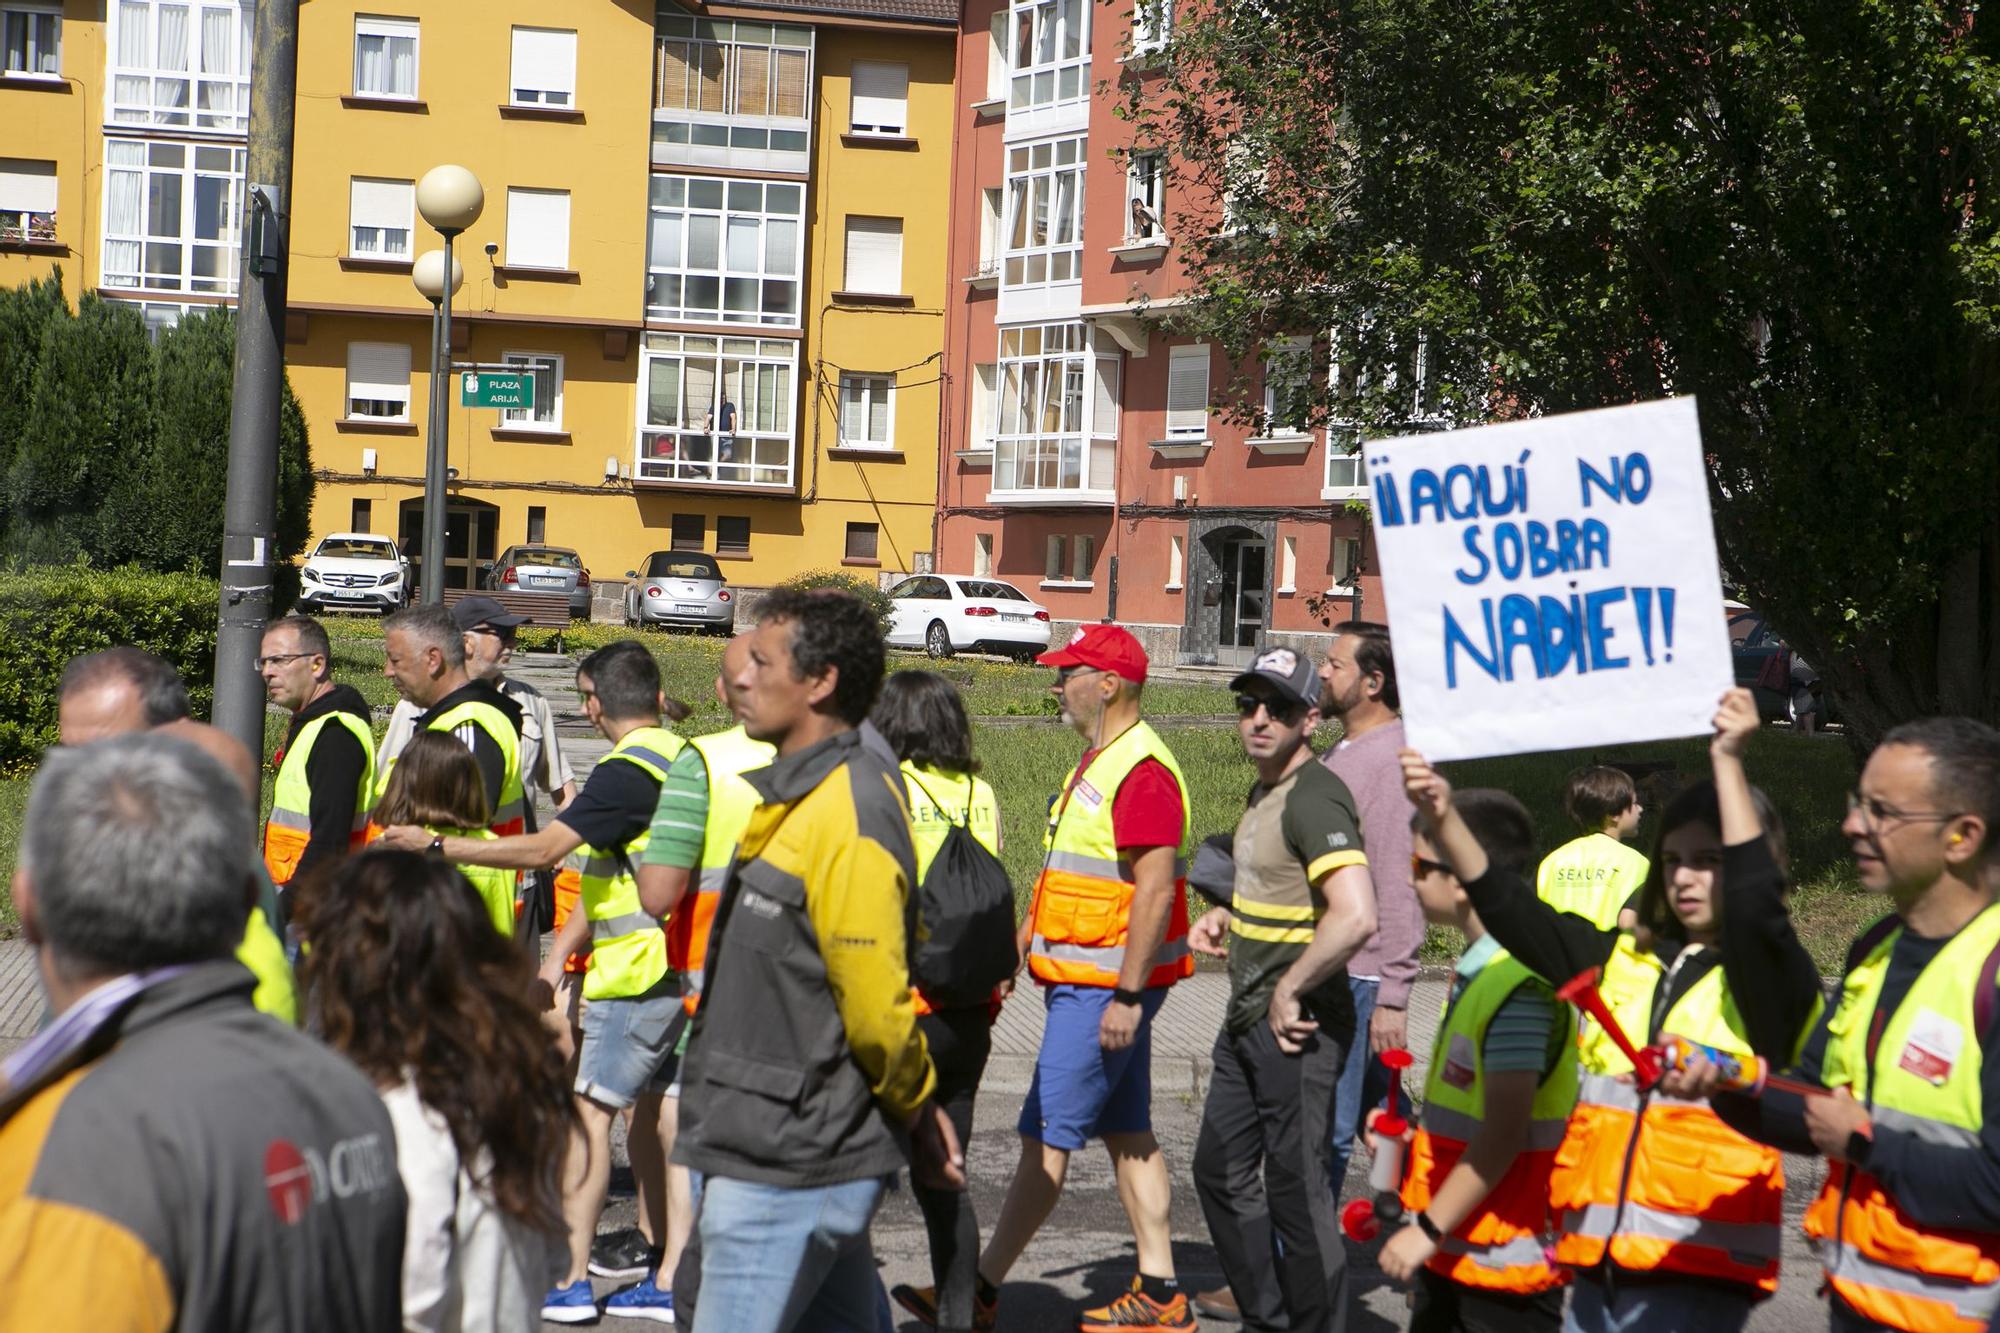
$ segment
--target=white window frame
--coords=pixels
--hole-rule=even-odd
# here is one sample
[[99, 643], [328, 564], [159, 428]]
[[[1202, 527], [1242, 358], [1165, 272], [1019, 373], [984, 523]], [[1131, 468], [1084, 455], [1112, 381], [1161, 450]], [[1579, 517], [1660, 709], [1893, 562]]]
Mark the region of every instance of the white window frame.
[[1093, 7], [1089, 0], [1011, 0], [1011, 17], [1009, 111], [1016, 112], [1083, 101], [1090, 95], [1090, 32]]
[[[571, 194], [569, 190], [508, 186], [507, 191], [506, 245], [504, 257], [506, 267], [557, 272], [570, 271], [570, 237], [573, 214]], [[524, 229], [536, 223], [536, 214], [545, 207], [552, 212], [557, 198], [561, 201], [562, 224], [560, 254], [545, 251], [546, 238], [526, 231], [516, 232], [517, 221]], [[530, 200], [542, 201], [523, 209]]]
[[860, 294], [905, 295], [903, 265], [903, 219], [899, 217], [847, 214], [844, 226], [844, 259], [841, 291]]
[[[1302, 392], [1308, 386], [1311, 373], [1311, 341], [1303, 338], [1289, 338], [1270, 341], [1263, 359], [1262, 413], [1258, 439], [1300, 439], [1310, 436], [1309, 424], [1279, 419], [1279, 388], [1288, 378], [1296, 378], [1296, 388]], [[1296, 373], [1288, 369], [1299, 362], [1304, 363]]]
[[[909, 122], [909, 65], [905, 62], [855, 60], [850, 67], [850, 133], [856, 136], [898, 138], [907, 137]], [[864, 77], [879, 84], [874, 90], [863, 92]]]
[[[1363, 444], [1357, 429], [1336, 425], [1328, 430], [1324, 482], [1320, 498], [1328, 500], [1358, 500], [1367, 498], [1368, 487]], [[1347, 449], [1350, 442], [1353, 447], [1351, 452]]]
[[1297, 563], [1297, 548], [1298, 538], [1294, 535], [1282, 535], [1279, 540], [1279, 584], [1273, 590], [1274, 594], [1292, 594], [1296, 592]]
[[[413, 397], [411, 386], [411, 369], [412, 349], [408, 343], [388, 343], [357, 340], [348, 342], [344, 383], [343, 418], [347, 420], [389, 423], [407, 423], [412, 420], [410, 410]], [[364, 356], [377, 356], [400, 362], [402, 370], [401, 398], [391, 393], [358, 399], [354, 393], [356, 385], [355, 366], [357, 350]], [[396, 413], [355, 410], [357, 402], [392, 404], [400, 402], [401, 410]], [[378, 389], [394, 389], [394, 379], [386, 377], [378, 381], [364, 379], [363, 386]]]
[[[239, 226], [242, 208], [245, 150], [238, 146], [105, 137], [101, 285], [138, 291], [235, 295], [240, 264]], [[172, 178], [180, 200], [173, 222], [177, 232], [153, 234], [154, 195]], [[139, 229], [133, 230], [115, 226], [115, 202], [125, 193], [124, 180], [137, 176]], [[220, 183], [220, 198], [212, 211], [219, 224], [217, 236], [196, 236], [203, 182]], [[212, 274], [196, 277], [197, 257], [203, 251], [220, 251]], [[154, 261], [173, 249], [179, 250], [177, 271], [154, 267]], [[178, 166], [163, 161], [177, 152], [182, 160]], [[219, 155], [226, 165], [202, 162]]]
[[973, 366], [971, 412], [971, 428], [967, 445], [968, 452], [992, 455], [997, 431], [999, 367], [997, 362], [983, 362]]
[[[654, 174], [649, 191], [647, 314], [652, 318], [707, 323], [755, 325], [771, 328], [801, 328], [805, 190], [803, 183]], [[730, 236], [754, 227], [755, 267], [732, 263]], [[714, 228], [715, 264], [694, 265], [695, 232]], [[690, 302], [688, 298], [704, 283], [714, 283], [714, 302]], [[730, 297], [744, 290], [747, 283], [752, 304], [746, 309], [731, 309]], [[768, 298], [789, 293], [783, 309], [765, 310]], [[772, 247], [786, 226], [792, 230], [792, 245]], [[665, 244], [676, 250], [671, 256], [660, 252]]]
[[563, 429], [564, 358], [561, 354], [535, 351], [506, 351], [502, 356], [503, 363], [533, 372], [536, 384], [535, 401], [533, 408], [502, 408], [500, 414], [500, 426], [512, 430], [561, 433]]
[[989, 578], [993, 575], [994, 534], [990, 532], [975, 532], [973, 536], [972, 572], [975, 577]]
[[1179, 534], [1171, 534], [1168, 555], [1168, 575], [1165, 587], [1166, 591], [1178, 591], [1183, 589], [1185, 561], [1185, 538]]
[[1132, 52], [1140, 54], [1162, 50], [1168, 45], [1172, 27], [1172, 0], [1135, 0], [1131, 28]]
[[1086, 137], [1066, 136], [1030, 144], [1013, 145], [1007, 149], [1007, 197], [1002, 276], [1003, 290], [1081, 281], [1084, 219]]
[[[252, 39], [252, 8], [235, 0], [177, 0], [175, 8], [184, 9], [179, 66], [166, 65], [161, 58], [161, 0], [106, 0], [107, 60], [110, 74], [106, 91], [107, 125], [247, 133]], [[210, 16], [233, 15], [234, 22], [226, 21], [226, 54], [212, 49]], [[135, 20], [144, 23], [144, 32], [135, 35], [131, 28]], [[128, 46], [134, 48], [138, 59], [126, 60]]]
[[[354, 96], [384, 100], [420, 101], [422, 60], [421, 51], [421, 24], [417, 18], [383, 15], [357, 14], [355, 18], [352, 86]], [[407, 92], [364, 88], [362, 81], [361, 41], [363, 37], [380, 39], [386, 42], [405, 40], [411, 42], [411, 86]]]
[[58, 164], [55, 160], [0, 157], [0, 243], [51, 242], [55, 240], [59, 200]]
[[[413, 181], [386, 178], [350, 177], [350, 195], [349, 256], [356, 258], [413, 260], [415, 206]], [[401, 187], [402, 206], [399, 226], [391, 226], [384, 222], [362, 222], [358, 220], [357, 195], [374, 192], [357, 189], [363, 185]], [[396, 231], [401, 233], [400, 245], [393, 244], [391, 237]], [[388, 219], [393, 214], [385, 211], [375, 216]], [[364, 232], [373, 234], [364, 238]]]
[[[1166, 155], [1159, 151], [1130, 152], [1127, 163], [1127, 192], [1124, 228], [1127, 243], [1168, 239], [1168, 234], [1164, 212]], [[1137, 216], [1138, 207], [1143, 207], [1153, 220], [1143, 230]]]
[[[509, 88], [510, 106], [573, 109], [577, 98], [577, 31], [569, 29], [513, 25], [510, 36], [510, 75]], [[550, 70], [567, 65], [566, 77], [548, 72], [523, 71], [522, 40], [525, 35], [529, 37], [531, 51], [538, 39], [567, 38], [567, 54], [552, 59]]]
[[1362, 547], [1360, 538], [1335, 535], [1331, 540], [1329, 552], [1329, 592], [1351, 593], [1356, 585], [1352, 582], [1347, 581], [1347, 573], [1350, 568], [1358, 565]]
[[1002, 328], [992, 491], [1003, 498], [1032, 499], [1069, 495], [1106, 500], [1115, 494], [1116, 391], [1111, 392], [1112, 420], [1100, 421], [1108, 375], [1114, 387], [1119, 356], [1094, 344], [1090, 329], [1079, 321]]
[[[656, 22], [653, 94], [653, 157], [656, 162], [803, 172], [809, 170], [816, 83], [813, 28], [776, 23], [709, 18], [663, 12]], [[793, 81], [780, 71], [795, 67], [799, 94], [795, 102], [780, 97], [780, 87]], [[754, 101], [759, 87], [764, 91], [761, 103]]]
[[975, 277], [998, 277], [1000, 262], [999, 254], [1003, 235], [1007, 192], [1004, 187], [986, 187], [981, 189], [981, 223], [979, 261]]
[[[58, 5], [0, 4], [0, 74], [12, 79], [34, 79], [60, 82], [62, 78], [61, 43], [62, 13]], [[18, 65], [14, 38], [18, 32], [20, 39]], [[53, 68], [41, 69], [36, 66], [50, 64]]]
[[[840, 448], [893, 451], [895, 447], [895, 375], [867, 374], [842, 371], [839, 377], [837, 436]], [[878, 439], [868, 432], [877, 401], [882, 404], [884, 434]], [[864, 433], [858, 438], [849, 431], [849, 411], [851, 401], [860, 413]]]
[[[797, 340], [721, 334], [647, 333], [641, 349], [639, 412], [635, 446], [634, 479], [734, 489], [791, 488], [796, 475]], [[737, 406], [735, 428], [724, 444], [717, 417], [725, 395]], [[657, 403], [666, 402], [675, 420], [651, 421]], [[708, 398], [704, 403], [692, 397], [698, 384], [706, 383]], [[746, 384], [759, 394], [753, 403], [745, 393]]]
[[994, 15], [990, 21], [985, 99], [990, 102], [1004, 102], [1008, 95], [1010, 71], [1009, 66], [1009, 35], [1013, 21], [1010, 10], [1001, 10]]
[[[1209, 439], [1209, 393], [1213, 350], [1207, 342], [1172, 347], [1169, 351], [1169, 370], [1164, 434], [1167, 441]], [[1198, 412], [1181, 400], [1198, 395], [1201, 404]], [[1190, 392], [1195, 387], [1190, 381], [1199, 372], [1199, 395]]]

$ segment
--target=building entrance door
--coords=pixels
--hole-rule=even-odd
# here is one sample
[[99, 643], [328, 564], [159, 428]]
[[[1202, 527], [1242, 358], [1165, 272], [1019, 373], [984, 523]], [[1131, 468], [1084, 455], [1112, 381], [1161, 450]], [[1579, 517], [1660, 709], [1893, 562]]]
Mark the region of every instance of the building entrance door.
[[1267, 626], [1266, 598], [1268, 545], [1262, 538], [1227, 540], [1220, 549], [1221, 595], [1218, 608], [1220, 617], [1217, 656], [1218, 665], [1249, 665]]
[[[443, 583], [446, 589], [473, 589], [478, 587], [480, 566], [491, 563], [497, 554], [498, 509], [490, 504], [473, 501], [450, 503], [446, 511], [446, 522]], [[418, 499], [404, 503], [401, 513], [401, 545], [410, 559], [419, 586], [422, 578], [422, 500]]]

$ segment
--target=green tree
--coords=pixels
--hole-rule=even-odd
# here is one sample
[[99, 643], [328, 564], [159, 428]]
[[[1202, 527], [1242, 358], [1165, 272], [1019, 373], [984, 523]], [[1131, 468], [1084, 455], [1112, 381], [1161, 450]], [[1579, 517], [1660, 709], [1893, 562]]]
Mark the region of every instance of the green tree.
[[[1420, 414], [1459, 421], [1623, 403], [1683, 392], [1699, 396], [1724, 560], [1744, 592], [1825, 675], [1864, 739], [1902, 718], [1937, 712], [2000, 716], [2000, 360], [2000, 240], [1988, 191], [2000, 114], [1992, 29], [1963, 5], [1885, 0], [1608, 6], [1571, 0], [1523, 6], [1510, 0], [1223, 0], [1177, 19], [1165, 75], [1125, 74], [1124, 101], [1142, 143], [1170, 148], [1194, 202], [1178, 226], [1197, 286], [1178, 323], [1243, 353], [1282, 333], [1329, 330], [1344, 374], [1307, 381], [1318, 416], [1393, 431]], [[1207, 211], [1227, 194], [1233, 227], [1222, 234]], [[1420, 339], [1425, 396], [1411, 392]]]
[[[69, 316], [62, 292], [61, 272], [59, 268], [48, 278], [35, 280], [21, 287], [0, 289], [0, 480], [6, 477], [26, 423], [46, 330], [51, 321]], [[0, 482], [0, 541], [4, 540], [7, 509], [6, 487]]]

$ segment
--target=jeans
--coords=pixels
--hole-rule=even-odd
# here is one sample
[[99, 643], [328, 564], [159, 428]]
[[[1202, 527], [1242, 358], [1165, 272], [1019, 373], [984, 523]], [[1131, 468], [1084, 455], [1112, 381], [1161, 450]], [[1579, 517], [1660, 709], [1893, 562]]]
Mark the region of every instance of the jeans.
[[1370, 1050], [1369, 1032], [1380, 984], [1378, 979], [1347, 979], [1354, 1001], [1356, 1035], [1347, 1052], [1336, 1089], [1332, 1126], [1331, 1172], [1334, 1192], [1337, 1199], [1343, 1191], [1348, 1163], [1367, 1111], [1383, 1102], [1389, 1087], [1388, 1071]]
[[1660, 1280], [1618, 1281], [1612, 1287], [1590, 1275], [1580, 1275], [1573, 1288], [1563, 1325], [1564, 1333], [1680, 1333], [1684, 1330], [1698, 1330], [1702, 1333], [1741, 1333], [1753, 1309], [1752, 1291], [1747, 1286], [1734, 1291], [1719, 1285], [1668, 1277]]
[[[979, 1249], [978, 1225], [970, 1190], [934, 1190], [913, 1178], [911, 1191], [922, 1212], [929, 1240], [937, 1307], [937, 1328], [945, 1333], [970, 1333], [975, 1317], [976, 1266]], [[962, 1149], [969, 1155], [977, 1088], [990, 1053], [991, 1025], [986, 1005], [932, 1012], [917, 1019], [938, 1077], [934, 1097], [951, 1122]]]
[[[1562, 1324], [1563, 1289], [1559, 1287], [1528, 1296], [1461, 1286], [1426, 1268], [1419, 1270], [1416, 1295], [1406, 1333], [1555, 1333]], [[1683, 1333], [1706, 1333], [1692, 1327]]]
[[889, 1308], [870, 1247], [868, 1226], [892, 1178], [878, 1177], [821, 1187], [788, 1188], [711, 1175], [704, 1179], [699, 1221], [703, 1259], [694, 1333], [787, 1333], [795, 1329], [829, 1333], [891, 1333]]

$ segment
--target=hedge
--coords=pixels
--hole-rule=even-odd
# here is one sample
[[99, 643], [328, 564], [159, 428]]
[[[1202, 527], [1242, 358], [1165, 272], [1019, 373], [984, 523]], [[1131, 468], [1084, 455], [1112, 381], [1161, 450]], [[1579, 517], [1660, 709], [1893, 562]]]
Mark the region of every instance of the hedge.
[[64, 667], [75, 656], [127, 643], [159, 654], [177, 667], [187, 684], [197, 717], [207, 717], [211, 705], [219, 597], [217, 582], [192, 574], [159, 574], [128, 568], [104, 572], [76, 566], [0, 575], [0, 770], [16, 770], [34, 763], [58, 735], [57, 687]]

